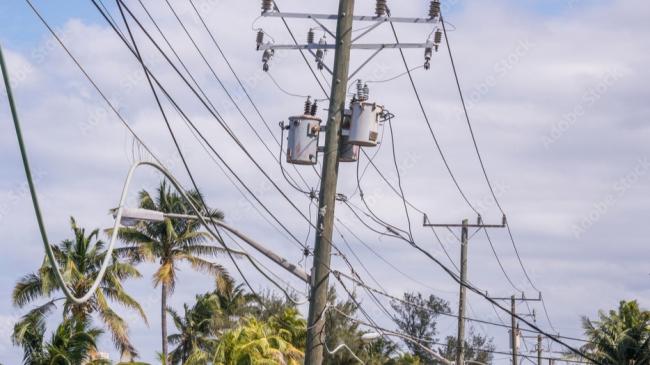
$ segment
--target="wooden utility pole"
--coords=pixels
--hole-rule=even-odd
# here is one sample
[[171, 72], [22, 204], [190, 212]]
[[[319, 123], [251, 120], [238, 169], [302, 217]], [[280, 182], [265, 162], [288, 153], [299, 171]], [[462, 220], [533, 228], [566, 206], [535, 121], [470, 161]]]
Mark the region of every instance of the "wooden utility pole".
[[323, 361], [324, 323], [324, 312], [326, 308], [328, 297], [331, 250], [337, 187], [339, 156], [340, 133], [345, 107], [349, 70], [352, 28], [353, 22], [354, 0], [340, 0], [336, 36], [335, 59], [325, 142], [325, 151], [323, 160], [321, 188], [320, 192], [318, 218], [313, 264], [312, 285], [308, 321], [307, 346], [305, 357], [305, 365], [321, 365]]
[[458, 321], [457, 351], [456, 356], [456, 365], [464, 365], [465, 343], [464, 345], [465, 331], [465, 321], [466, 299], [466, 289], [465, 285], [467, 278], [467, 263], [468, 235], [468, 220], [466, 219], [462, 221], [461, 242], [461, 268], [460, 272], [461, 276], [461, 280], [459, 300]]

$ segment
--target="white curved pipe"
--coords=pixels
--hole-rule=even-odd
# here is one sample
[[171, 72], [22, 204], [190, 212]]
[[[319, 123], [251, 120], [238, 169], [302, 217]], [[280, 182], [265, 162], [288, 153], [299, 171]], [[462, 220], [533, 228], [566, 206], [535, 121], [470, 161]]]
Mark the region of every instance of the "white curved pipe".
[[89, 300], [95, 293], [104, 277], [110, 262], [117, 238], [120, 224], [122, 217], [125, 203], [133, 175], [137, 168], [144, 165], [149, 166], [157, 170], [167, 178], [181, 195], [189, 204], [191, 209], [197, 216], [200, 221], [213, 236], [218, 237], [211, 229], [194, 203], [187, 195], [175, 178], [166, 170], [162, 167], [154, 163], [145, 161], [141, 161], [134, 164], [129, 171], [123, 187], [118, 208], [115, 217], [115, 221], [110, 241], [101, 268], [90, 289], [82, 297], [76, 297], [71, 291], [66, 283], [50, 244], [44, 240], [45, 250], [49, 260], [55, 271], [55, 275], [58, 282], [66, 297], [75, 303], [82, 304]]

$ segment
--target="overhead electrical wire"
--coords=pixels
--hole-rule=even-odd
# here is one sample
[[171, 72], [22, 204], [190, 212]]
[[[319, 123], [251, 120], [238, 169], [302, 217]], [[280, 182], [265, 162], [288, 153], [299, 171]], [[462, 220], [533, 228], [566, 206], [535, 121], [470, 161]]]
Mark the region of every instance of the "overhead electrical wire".
[[[303, 50], [299, 49], [300, 55], [301, 53], [302, 58], [312, 74], [323, 93], [325, 97], [329, 100], [329, 94], [325, 88], [316, 74], [311, 64], [305, 55]], [[293, 41], [295, 45], [299, 44], [293, 32], [289, 26], [285, 18], [281, 16], [281, 19], [284, 25]], [[275, 11], [280, 12], [279, 5], [278, 7], [277, 1], [273, 1], [273, 6]]]
[[[459, 94], [465, 117], [477, 157], [479, 161], [484, 177], [494, 200], [501, 213], [505, 216], [505, 212], [498, 199], [486, 169], [484, 161], [479, 149], [469, 114], [460, 82], [448, 35], [444, 18], [441, 16], [440, 20], [442, 27], [447, 48], [456, 84]], [[532, 281], [523, 263], [516, 244], [509, 224], [507, 224], [506, 228], [519, 263], [525, 276], [532, 288], [541, 293], [541, 292]], [[546, 305], [542, 297], [542, 303], [546, 318], [550, 327], [557, 332], [552, 324]]]
[[[204, 106], [206, 109], [224, 129], [246, 156], [273, 186], [297, 213], [307, 221], [311, 223], [305, 215], [268, 174], [261, 166], [258, 161], [254, 158], [248, 150], [237, 138], [232, 131], [225, 127], [224, 120], [216, 114], [200, 96], [184, 76], [155, 41], [141, 23], [134, 15], [129, 8], [129, 7], [124, 4], [123, 0], [116, 0], [120, 1], [127, 12], [153, 44], [159, 52], [176, 72], [186, 85], [195, 95]], [[166, 94], [166, 90], [154, 76], [153, 79]], [[100, 10], [94, 0], [91, 0], [98, 8]], [[125, 43], [128, 48], [128, 42]]]
[[[257, 138], [274, 160], [276, 155], [271, 150], [269, 146], [261, 136], [250, 120], [243, 111], [226, 86], [221, 78], [217, 74], [205, 55], [198, 45], [196, 41], [187, 28], [185, 24], [169, 1], [170, 0], [164, 0], [168, 7], [191, 42], [193, 46], [215, 79], [227, 96], [243, 119]], [[215, 39], [211, 38], [217, 46], [220, 52], [222, 51]], [[265, 119], [263, 119], [264, 124], [269, 128], [269, 132], [273, 135], [268, 126]], [[228, 64], [230, 63], [222, 52], [221, 54]], [[280, 159], [277, 163], [281, 163]], [[303, 181], [307, 184], [304, 178]]]
[[391, 149], [396, 173], [398, 182], [398, 185], [404, 208], [406, 217], [408, 224], [408, 231], [410, 239], [413, 240], [413, 234], [411, 220], [408, 208], [408, 205], [405, 198], [404, 190], [402, 184], [402, 180], [398, 162], [397, 161], [396, 149], [395, 144], [395, 138], [393, 129], [392, 124], [392, 119], [393, 118], [389, 117], [387, 123], [388, 123], [390, 132], [392, 149]]
[[[190, 89], [199, 99], [206, 108], [215, 118], [220, 124], [224, 121], [219, 119], [214, 111], [210, 110], [205, 101], [201, 99], [183, 75], [179, 71], [173, 63], [150, 35], [122, 0], [118, 0], [124, 8], [129, 14], [131, 18], [135, 21], [143, 32], [149, 39]], [[210, 148], [210, 149], [222, 162], [235, 178], [239, 180], [243, 187], [248, 188], [225, 162], [217, 151], [211, 145], [189, 119], [160, 82], [151, 72], [147, 67], [152, 78], [174, 106], [193, 127], [199, 135]], [[255, 163], [260, 170], [281, 194], [300, 214], [310, 224], [315, 228], [313, 224], [295, 205], [282, 191], [257, 163]], [[107, 16], [103, 14], [100, 8], [94, 0], [90, 0], [94, 2], [93, 3], [115, 31], [120, 36], [116, 29], [110, 22]], [[252, 157], [241, 143], [236, 141], [242, 150], [252, 159]], [[130, 51], [135, 54], [133, 50], [125, 39], [120, 37]], [[252, 192], [249, 191], [262, 207], [265, 207]], [[314, 258], [314, 264], [324, 265], [325, 264]], [[330, 242], [333, 248], [342, 254], [338, 248], [334, 243]], [[280, 224], [276, 217], [269, 212], [267, 212]], [[294, 238], [295, 236], [287, 230]], [[296, 238], [294, 239], [298, 242], [301, 242]]]
[[[196, 208], [192, 200], [186, 195], [185, 191], [175, 179], [169, 173], [164, 170], [164, 166], [139, 137], [128, 125], [122, 116], [112, 105], [98, 86], [66, 46], [31, 2], [30, 0], [26, 0], [27, 3], [37, 16], [59, 43], [73, 61], [96, 90], [104, 99], [127, 128], [149, 153], [153, 159], [157, 161], [161, 169], [159, 169], [172, 183], [186, 199], [199, 218], [214, 237], [220, 237], [218, 228], [213, 231], [201, 216], [201, 211]], [[70, 299], [76, 302], [83, 302], [88, 299], [93, 295], [95, 290], [91, 288], [86, 295], [80, 298], [76, 298], [70, 294], [64, 280], [60, 277], [58, 277], [62, 289]], [[230, 250], [221, 237], [218, 241], [228, 253], [235, 266], [237, 267], [243, 279], [249, 286], [253, 295], [256, 291], [251, 287], [243, 273], [234, 259]], [[35, 200], [35, 208], [37, 212], [37, 217], [42, 234], [44, 232], [44, 228], [38, 207], [38, 205]], [[50, 254], [49, 257], [52, 264], [56, 269], [58, 275], [60, 273], [55, 259]], [[101, 281], [103, 274], [101, 270], [96, 279], [96, 282]], [[46, 246], [46, 252], [49, 253], [46, 235], [43, 236]], [[120, 220], [121, 212], [120, 208], [116, 221]], [[30, 177], [28, 165], [25, 165], [29, 176]], [[155, 167], [155, 165], [148, 163], [139, 163], [142, 164], [147, 164]], [[107, 258], [112, 256], [108, 253]], [[254, 265], [256, 269], [260, 268]], [[34, 193], [32, 188], [32, 195]], [[207, 207], [203, 201], [204, 206]]]
[[[472, 210], [478, 215], [481, 215], [470, 201], [461, 187], [443, 151], [436, 135], [433, 130], [432, 126], [419, 93], [415, 85], [414, 80], [402, 49], [400, 47], [399, 51], [415, 95], [419, 106], [434, 142], [436, 148], [445, 166], [447, 171], [460, 194], [463, 199]], [[400, 42], [395, 28], [393, 22], [389, 21], [395, 40], [399, 45]], [[387, 9], [388, 16], [390, 17], [390, 10]]]
[[[121, 16], [130, 37], [136, 57], [143, 69], [149, 86], [151, 90], [161, 114], [174, 143], [176, 149], [181, 159], [187, 173], [196, 192], [200, 191], [183, 153], [162, 105], [145, 64], [134, 37], [129, 24], [119, 0], [115, 0]], [[214, 230], [217, 234], [216, 238], [219, 243], [223, 246], [238, 272], [255, 297], [258, 297], [255, 291], [234, 258], [233, 254], [227, 246], [221, 233], [221, 231], [214, 222], [211, 222]], [[289, 299], [291, 297], [276, 282], [265, 274], [251, 259], [251, 264], [264, 276], [277, 287], [281, 289], [286, 294]], [[206, 214], [209, 213], [209, 208], [204, 200], [203, 195], [199, 194], [197, 195]], [[201, 214], [201, 211], [196, 214]]]

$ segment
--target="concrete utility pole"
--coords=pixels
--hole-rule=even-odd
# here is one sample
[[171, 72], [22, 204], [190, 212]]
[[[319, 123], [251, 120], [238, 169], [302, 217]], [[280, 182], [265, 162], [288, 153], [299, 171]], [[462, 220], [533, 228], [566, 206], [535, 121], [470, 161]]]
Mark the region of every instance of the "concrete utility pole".
[[465, 319], [466, 297], [466, 288], [464, 284], [467, 282], [467, 263], [468, 235], [468, 220], [466, 219], [462, 221], [461, 242], [461, 280], [459, 300], [458, 321], [457, 351], [456, 356], [456, 365], [464, 365], [464, 360], [465, 348], [464, 344], [465, 332]]
[[349, 69], [354, 6], [355, 0], [340, 0], [336, 36], [336, 46], [332, 85], [326, 134], [319, 205], [318, 221], [314, 254], [312, 280], [308, 321], [307, 346], [305, 357], [305, 365], [321, 365], [323, 361], [324, 321], [324, 312], [326, 308], [328, 296], [331, 253], [331, 242], [333, 234], [334, 217], [336, 200], [339, 156], [340, 132], [345, 108]]
[[542, 338], [541, 334], [537, 336], [537, 351], [538, 365], [542, 365]]
[[456, 365], [464, 365], [465, 349], [465, 317], [467, 300], [466, 296], [467, 274], [467, 270], [468, 262], [467, 255], [469, 236], [469, 228], [483, 229], [502, 228], [506, 226], [505, 216], [500, 224], [484, 224], [480, 216], [478, 218], [476, 224], [470, 224], [467, 219], [463, 220], [461, 224], [448, 224], [430, 223], [426, 214], [423, 218], [423, 226], [434, 228], [461, 228], [461, 249], [460, 272], [460, 280], [458, 320], [458, 330], [456, 354]]
[[518, 365], [518, 345], [517, 341], [518, 337], [518, 332], [516, 314], [516, 299], [514, 295], [512, 295], [511, 300], [511, 327], [512, 361], [512, 365]]

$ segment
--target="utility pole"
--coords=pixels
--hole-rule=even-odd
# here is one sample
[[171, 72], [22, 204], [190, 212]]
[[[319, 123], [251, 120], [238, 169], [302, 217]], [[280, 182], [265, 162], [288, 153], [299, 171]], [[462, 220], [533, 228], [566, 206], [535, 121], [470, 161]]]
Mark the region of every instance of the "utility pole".
[[518, 336], [518, 332], [516, 316], [516, 299], [514, 295], [512, 295], [511, 300], [511, 336], [512, 358], [512, 365], [518, 365], [518, 342], [517, 344]]
[[326, 309], [328, 297], [331, 254], [331, 243], [333, 232], [337, 187], [339, 156], [340, 132], [345, 109], [348, 76], [349, 72], [351, 40], [353, 20], [354, 0], [340, 0], [336, 36], [335, 59], [325, 142], [325, 152], [323, 162], [321, 188], [319, 198], [319, 210], [313, 264], [312, 284], [308, 320], [307, 347], [305, 357], [305, 365], [321, 365], [323, 361], [324, 321], [323, 313]]
[[537, 336], [537, 351], [538, 365], [542, 365], [542, 338], [541, 334]]
[[461, 280], [459, 300], [458, 321], [457, 351], [456, 358], [456, 365], [464, 365], [464, 358], [465, 348], [464, 344], [465, 332], [465, 318], [466, 296], [466, 287], [461, 283], [465, 283], [467, 279], [467, 260], [468, 238], [468, 220], [464, 219], [462, 224], [461, 243]]
[[[259, 28], [256, 38], [257, 50], [263, 52], [262, 59], [263, 70], [268, 72], [275, 52], [281, 50], [293, 50], [306, 51], [315, 57], [318, 68], [332, 74], [330, 102], [326, 127], [316, 128], [317, 132], [325, 131], [325, 147], [318, 147], [318, 152], [324, 152], [320, 186], [318, 219], [316, 228], [311, 287], [305, 365], [322, 365], [324, 350], [323, 342], [325, 334], [324, 315], [327, 305], [335, 207], [337, 194], [337, 184], [343, 120], [345, 114], [348, 85], [359, 72], [385, 49], [424, 49], [424, 67], [428, 68], [433, 52], [438, 50], [442, 39], [440, 0], [431, 0], [427, 18], [393, 17], [389, 15], [385, 0], [377, 0], [374, 16], [354, 15], [355, 0], [339, 0], [338, 14], [323, 14], [284, 12], [279, 11], [272, 0], [262, 0], [262, 16], [272, 18], [289, 18], [313, 21], [318, 26], [308, 31], [306, 44], [284, 44], [265, 41], [265, 32]], [[351, 123], [359, 127], [358, 139], [351, 139], [348, 134], [348, 145], [376, 147], [379, 118], [389, 114], [376, 103], [369, 103], [367, 99], [368, 91], [367, 85], [361, 86], [361, 80], [357, 80], [359, 86], [357, 104], [351, 105]], [[425, 43], [363, 44], [358, 41], [383, 24], [401, 23], [431, 25], [435, 28]], [[352, 49], [375, 51], [357, 68], [350, 73], [350, 54]], [[287, 155], [287, 163], [307, 164], [316, 165], [316, 149], [307, 160], [294, 160]], [[352, 26], [355, 21], [373, 23], [352, 38]], [[326, 50], [335, 50], [333, 69], [328, 66], [323, 57]], [[308, 144], [317, 147], [319, 136], [309, 124], [310, 134]], [[323, 22], [337, 21], [336, 31], [331, 31]], [[323, 32], [321, 40], [315, 42], [314, 33], [316, 29]], [[298, 149], [305, 150], [298, 138], [294, 143]], [[328, 34], [334, 39], [334, 43], [328, 43], [324, 34]], [[354, 114], [359, 113], [356, 125]], [[311, 117], [316, 109], [312, 107]], [[350, 134], [352, 127], [348, 126]]]
[[459, 305], [458, 314], [458, 331], [456, 353], [456, 365], [464, 365], [465, 349], [465, 317], [467, 301], [466, 295], [467, 285], [468, 250], [469, 236], [469, 228], [483, 229], [496, 228], [505, 228], [506, 224], [506, 219], [504, 215], [501, 224], [484, 224], [480, 216], [477, 219], [477, 224], [469, 224], [468, 219], [464, 219], [461, 224], [438, 224], [430, 223], [427, 216], [423, 215], [423, 227], [453, 228], [461, 228], [461, 248], [460, 271]]
[[[520, 337], [519, 332], [519, 327], [517, 322], [516, 301], [529, 302], [537, 302], [541, 301], [541, 292], [539, 298], [528, 298], [522, 293], [520, 298], [514, 295], [508, 298], [503, 298], [491, 297], [492, 300], [510, 300], [511, 304], [511, 322], [510, 339], [512, 351], [512, 365], [518, 365], [518, 341]], [[535, 311], [534, 313], [523, 316], [531, 316], [535, 321]], [[537, 337], [540, 344], [541, 342], [541, 337]], [[541, 345], [537, 347], [541, 350]], [[541, 359], [541, 354], [539, 356]]]

